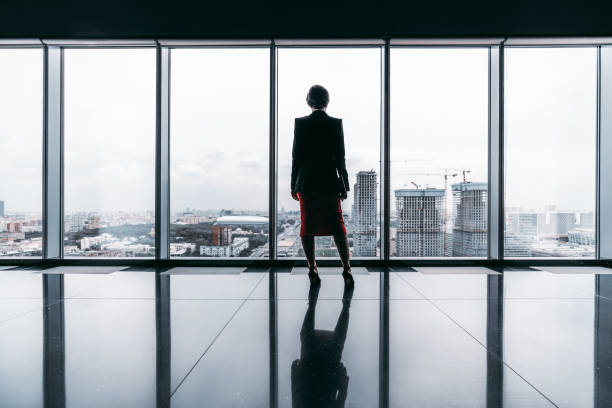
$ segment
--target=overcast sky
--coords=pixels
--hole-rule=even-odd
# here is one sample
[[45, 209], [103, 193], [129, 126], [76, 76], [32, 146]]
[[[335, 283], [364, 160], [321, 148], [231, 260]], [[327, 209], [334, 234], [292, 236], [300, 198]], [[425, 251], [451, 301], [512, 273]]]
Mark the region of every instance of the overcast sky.
[[411, 181], [422, 187], [445, 188], [443, 175], [448, 168], [448, 173], [458, 175], [448, 179], [449, 186], [462, 180], [462, 170], [470, 171], [465, 180], [477, 182], [487, 182], [488, 94], [488, 53], [486, 49], [440, 49], [400, 48], [391, 51], [391, 179], [392, 190], [400, 188], [413, 188]]
[[521, 206], [539, 209], [546, 204], [556, 204], [560, 209], [594, 211], [596, 171], [597, 55], [594, 47], [574, 48], [536, 48], [508, 49], [506, 57], [506, 84], [505, 137], [507, 142], [506, 155], [506, 202], [508, 206]]
[[[171, 106], [171, 186], [172, 210], [222, 208], [267, 210], [268, 166], [269, 53], [267, 49], [184, 49], [172, 51]], [[155, 56], [154, 49], [66, 50], [65, 57], [65, 210], [132, 211], [154, 208]], [[595, 189], [596, 50], [592, 48], [526, 48], [506, 50], [506, 205], [540, 209], [547, 203], [564, 209], [594, 210]], [[391, 129], [392, 189], [408, 187], [411, 181], [424, 186], [443, 187], [441, 175], [423, 176], [417, 173], [441, 173], [444, 168], [469, 169], [469, 181], [487, 181], [487, 50], [402, 48], [391, 51]], [[380, 107], [380, 51], [376, 49], [308, 49], [282, 48], [278, 50], [278, 171], [279, 207], [298, 209], [288, 193], [294, 118], [311, 113], [304, 100], [309, 87], [317, 82], [330, 90], [329, 114], [343, 119], [347, 164], [352, 190], [356, 171], [373, 169], [379, 173]], [[3, 155], [0, 165], [0, 200], [4, 200], [8, 211], [41, 211], [42, 60], [40, 50], [0, 50], [0, 139]], [[352, 191], [343, 209], [350, 211]]]
[[131, 211], [154, 210], [155, 195], [155, 123], [156, 111], [155, 88], [155, 49], [69, 49], [64, 52], [64, 70], [65, 80], [64, 109], [65, 177], [64, 199], [66, 211]]
[[172, 211], [182, 211], [187, 207], [205, 210], [226, 208], [268, 210], [268, 195], [269, 95], [269, 50], [265, 48], [241, 49], [237, 52], [225, 49], [180, 49], [171, 51], [171, 201]]
[[32, 211], [40, 214], [42, 204], [42, 97], [42, 51], [37, 49], [24, 49], [18, 50], [0, 49], [0, 201], [5, 201], [5, 211], [11, 212], [20, 211]]

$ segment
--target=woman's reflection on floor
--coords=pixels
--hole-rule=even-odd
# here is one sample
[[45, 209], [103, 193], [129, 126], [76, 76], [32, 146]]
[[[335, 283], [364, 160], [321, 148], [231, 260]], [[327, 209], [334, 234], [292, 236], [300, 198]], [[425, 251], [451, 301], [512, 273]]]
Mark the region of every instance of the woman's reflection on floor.
[[344, 345], [346, 339], [349, 321], [349, 310], [353, 293], [353, 287], [345, 287], [342, 302], [343, 306], [334, 330], [315, 330], [315, 311], [320, 285], [315, 285], [310, 287], [308, 308], [303, 323], [300, 334], [301, 342], [301, 351], [300, 358], [293, 361], [291, 368], [292, 402], [294, 408], [309, 407], [343, 407], [346, 400], [349, 380], [345, 366], [341, 362]]

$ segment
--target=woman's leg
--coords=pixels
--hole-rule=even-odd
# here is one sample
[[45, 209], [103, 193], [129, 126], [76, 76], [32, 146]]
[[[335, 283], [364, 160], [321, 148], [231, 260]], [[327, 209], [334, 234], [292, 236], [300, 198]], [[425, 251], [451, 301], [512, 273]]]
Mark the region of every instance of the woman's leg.
[[346, 286], [354, 286], [354, 281], [353, 277], [351, 273], [349, 248], [348, 243], [348, 239], [346, 233], [343, 233], [334, 235], [334, 240], [338, 249], [341, 260], [343, 267], [343, 271], [342, 275]]
[[333, 236], [336, 245], [338, 249], [339, 255], [340, 256], [344, 271], [350, 272], [351, 267], [350, 266], [350, 259], [348, 240], [346, 233], [341, 233]]
[[308, 265], [310, 271], [316, 270], [317, 266], [315, 256], [315, 241], [314, 236], [302, 236], [301, 238], [302, 244], [307, 261]]
[[302, 236], [301, 238], [309, 269], [308, 277], [311, 285], [319, 285], [321, 282], [320, 278], [318, 274], [316, 262], [315, 257], [315, 243], [314, 236]]

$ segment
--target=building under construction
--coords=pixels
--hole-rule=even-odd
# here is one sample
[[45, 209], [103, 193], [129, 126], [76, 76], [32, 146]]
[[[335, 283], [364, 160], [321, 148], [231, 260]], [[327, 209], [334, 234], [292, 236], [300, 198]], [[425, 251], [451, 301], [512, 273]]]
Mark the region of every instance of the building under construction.
[[455, 209], [453, 233], [453, 248], [452, 255], [458, 257], [462, 256], [473, 257], [487, 257], [487, 203], [488, 187], [487, 183], [481, 183], [464, 182], [452, 185], [453, 203]]
[[375, 257], [377, 254], [377, 229], [378, 225], [377, 218], [377, 175], [375, 171], [361, 171], [357, 173], [357, 180], [354, 186], [354, 198], [352, 220], [354, 225], [353, 238], [353, 256], [362, 257]]
[[396, 205], [398, 222], [396, 233], [397, 256], [403, 257], [414, 256], [421, 257], [444, 256], [445, 214], [445, 193], [444, 189], [420, 188], [414, 189], [401, 189], [395, 190]]

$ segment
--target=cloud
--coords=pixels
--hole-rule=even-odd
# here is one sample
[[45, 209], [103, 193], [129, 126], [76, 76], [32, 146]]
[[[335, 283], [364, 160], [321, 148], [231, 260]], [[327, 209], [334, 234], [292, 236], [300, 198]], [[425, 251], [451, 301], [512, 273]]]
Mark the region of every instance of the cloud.
[[[247, 160], [249, 161], [244, 161], [239, 163], [238, 166], [242, 168], [253, 169], [262, 169], [263, 166], [262, 163], [254, 160]], [[267, 165], [267, 160], [266, 163]]]

